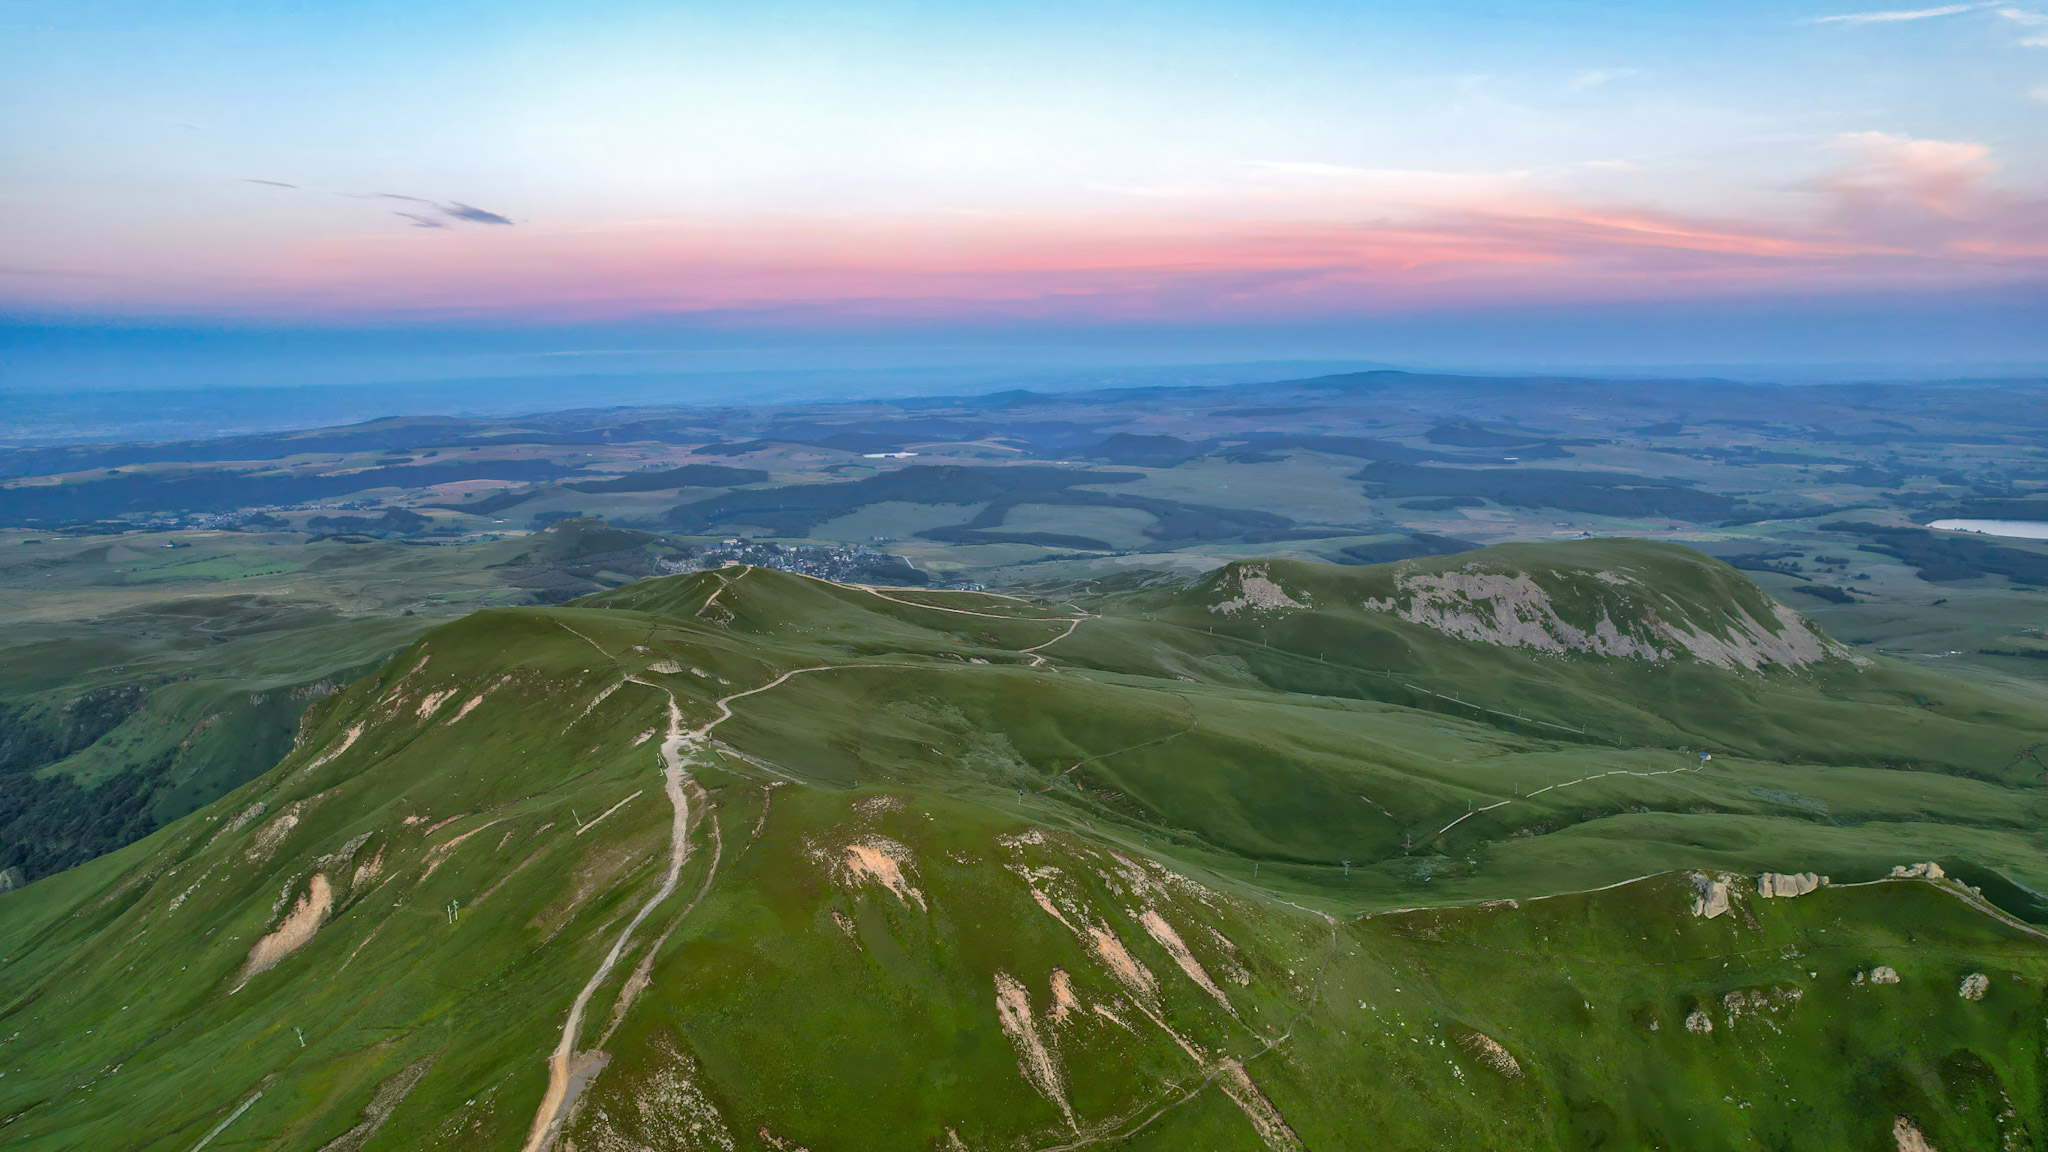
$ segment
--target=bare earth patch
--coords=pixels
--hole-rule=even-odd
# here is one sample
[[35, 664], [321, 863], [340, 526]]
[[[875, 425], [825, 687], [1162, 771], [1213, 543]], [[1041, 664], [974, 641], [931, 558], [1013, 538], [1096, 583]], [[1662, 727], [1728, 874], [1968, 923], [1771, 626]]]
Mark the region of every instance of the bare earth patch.
[[906, 872], [914, 872], [914, 859], [907, 846], [886, 837], [870, 834], [846, 846], [836, 869], [839, 879], [849, 887], [857, 887], [867, 882], [875, 883], [892, 893], [907, 905], [914, 904], [922, 911], [928, 911], [925, 897], [908, 879]]
[[359, 722], [347, 730], [339, 743], [321, 754], [311, 761], [295, 775], [302, 776], [309, 774], [333, 760], [348, 750], [360, 736], [365, 725]]
[[1305, 1147], [1279, 1111], [1250, 1078], [1240, 1063], [1232, 1058], [1220, 1061], [1222, 1075], [1217, 1082], [1226, 1095], [1243, 1110], [1263, 1142], [1274, 1152], [1304, 1152]]
[[459, 689], [451, 688], [438, 692], [430, 693], [423, 698], [417, 709], [418, 718], [424, 720], [430, 718], [442, 705], [456, 694]]
[[1143, 1001], [1149, 1002], [1157, 998], [1157, 983], [1151, 972], [1143, 964], [1130, 954], [1116, 934], [1105, 925], [1091, 925], [1088, 932], [1088, 942], [1114, 977], [1122, 983]]
[[1058, 1107], [1070, 1127], [1077, 1123], [1066, 1099], [1063, 1077], [1059, 1064], [1040, 1036], [1031, 1013], [1028, 993], [1023, 984], [1010, 975], [999, 971], [994, 976], [996, 1007], [999, 1024], [1019, 1055], [1019, 1071], [1032, 1086]]
[[1186, 975], [1228, 1011], [1235, 1015], [1235, 1010], [1225, 994], [1193, 955], [1175, 929], [1154, 910], [1146, 909], [1138, 919], [1149, 935], [1167, 951]]
[[1523, 1073], [1519, 1063], [1505, 1047], [1490, 1037], [1476, 1031], [1468, 1031], [1459, 1037], [1460, 1046], [1476, 1059], [1506, 1079], [1517, 1079]]
[[1937, 1152], [1935, 1146], [1930, 1143], [1915, 1123], [1904, 1115], [1895, 1118], [1893, 1132], [1898, 1152]]
[[1050, 1013], [1052, 1020], [1056, 1023], [1064, 1023], [1079, 1005], [1078, 999], [1072, 989], [1071, 978], [1065, 970], [1055, 967], [1050, 973], [1050, 987], [1053, 1001]]
[[325, 874], [315, 873], [309, 882], [308, 889], [277, 929], [261, 938], [253, 945], [233, 991], [238, 991], [254, 976], [273, 967], [312, 938], [332, 909], [333, 893]]
[[246, 859], [258, 865], [266, 862], [300, 821], [303, 814], [312, 804], [307, 800], [299, 800], [289, 805], [254, 835], [245, 854]]

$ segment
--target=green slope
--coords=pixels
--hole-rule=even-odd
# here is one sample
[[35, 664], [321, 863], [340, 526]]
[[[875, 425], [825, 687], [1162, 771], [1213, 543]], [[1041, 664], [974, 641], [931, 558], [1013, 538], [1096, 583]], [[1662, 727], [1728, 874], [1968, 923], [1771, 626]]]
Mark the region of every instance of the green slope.
[[[1186, 1148], [1895, 1146], [1901, 1116], [1939, 1147], [2028, 1147], [2045, 1134], [2039, 1025], [2048, 957], [2041, 934], [1955, 881], [1885, 878], [1894, 865], [1938, 858], [2014, 908], [2047, 883], [2038, 784], [2012, 753], [2047, 738], [2038, 708], [1818, 645], [1816, 660], [1727, 669], [1677, 651], [1657, 621], [1721, 639], [1795, 626], [1733, 571], [1674, 548], [1606, 543], [1480, 552], [1374, 569], [1239, 565], [1197, 585], [1047, 605], [981, 594], [867, 590], [749, 568], [646, 581], [559, 607], [489, 610], [434, 630], [378, 672], [309, 710], [295, 751], [263, 778], [128, 848], [0, 899], [0, 1141], [18, 1148], [522, 1148], [535, 1125], [559, 1148]], [[1517, 646], [1456, 634], [1403, 598], [1444, 573], [1527, 578], [1566, 626], [1667, 640], [1663, 658]], [[1791, 900], [1757, 896], [1756, 872], [1827, 872], [1836, 884]], [[1694, 910], [1719, 877], [1728, 912]]]

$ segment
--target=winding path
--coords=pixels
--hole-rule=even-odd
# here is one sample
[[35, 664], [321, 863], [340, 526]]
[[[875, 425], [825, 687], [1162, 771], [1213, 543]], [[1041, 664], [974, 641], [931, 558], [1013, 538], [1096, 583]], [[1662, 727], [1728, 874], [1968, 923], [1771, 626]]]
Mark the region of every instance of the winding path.
[[573, 1102], [592, 1075], [603, 1065], [603, 1054], [597, 1049], [577, 1053], [576, 1044], [589, 1003], [628, 947], [633, 933], [657, 906], [674, 894], [689, 851], [688, 835], [690, 810], [686, 792], [683, 747], [693, 736], [683, 728], [680, 709], [671, 694], [668, 705], [669, 733], [660, 747], [665, 789], [673, 805], [670, 860], [661, 886], [638, 910], [573, 1002], [559, 1042], [549, 1061], [549, 1083], [534, 1120], [523, 1152], [539, 1152], [554, 1147]]
[[1467, 819], [1516, 802], [1525, 802], [1553, 789], [1568, 787], [1589, 781], [1616, 775], [1627, 775], [1643, 778], [1701, 771], [1704, 767], [1704, 761], [1701, 765], [1646, 772], [1624, 769], [1617, 769], [1583, 777], [1579, 779], [1545, 786], [1526, 795], [1508, 798], [1487, 806], [1474, 808], [1456, 818], [1433, 834], [1439, 837]]
[[[1017, 650], [1021, 654], [1029, 656], [1032, 666], [1045, 667], [1051, 663], [1047, 658], [1038, 654], [1040, 650], [1069, 637], [1080, 623], [1093, 617], [1089, 614], [1073, 617], [1028, 617], [976, 611], [908, 600], [886, 594], [873, 585], [851, 585], [892, 603], [939, 612], [966, 615], [1015, 623], [1067, 623], [1066, 629], [1059, 634], [1036, 645]], [[1030, 602], [1000, 594], [983, 592], [975, 594], [997, 597], [1026, 604]]]
[[[601, 1047], [624, 1013], [619, 1009], [605, 1035], [591, 1049], [577, 1051], [589, 1005], [631, 945], [634, 933], [656, 908], [675, 894], [682, 870], [690, 855], [689, 835], [691, 820], [689, 788], [695, 788], [685, 766], [710, 740], [712, 731], [733, 716], [734, 701], [774, 689], [796, 676], [814, 672], [891, 666], [855, 664], [809, 666], [790, 670], [759, 686], [729, 694], [715, 701], [716, 715], [699, 727], [687, 730], [673, 692], [628, 674], [624, 679], [667, 694], [668, 732], [659, 750], [665, 789], [673, 808], [669, 862], [660, 887], [642, 904], [573, 1001], [560, 1038], [549, 1060], [549, 1083], [537, 1110], [522, 1152], [549, 1152], [557, 1145], [578, 1097], [607, 1059]], [[1041, 622], [1028, 619], [897, 600], [871, 587], [855, 585], [883, 599], [915, 607], [1015, 622]], [[1037, 651], [1069, 636], [1086, 616], [1041, 621], [1068, 625], [1060, 634], [1022, 651], [1036, 667], [1050, 663]], [[620, 996], [631, 997], [645, 981], [655, 951], [675, 926], [673, 922], [639, 964]], [[558, 620], [558, 624], [616, 663], [617, 658], [586, 635]], [[721, 577], [721, 586], [706, 603], [707, 608], [730, 583]]]
[[[578, 1096], [604, 1064], [603, 1039], [589, 1050], [576, 1050], [590, 1002], [628, 950], [635, 931], [659, 905], [674, 895], [690, 851], [688, 836], [691, 818], [688, 787], [695, 787], [685, 768], [694, 754], [706, 744], [713, 729], [733, 716], [732, 702], [776, 687], [802, 673], [832, 670], [835, 666], [821, 665], [790, 670], [761, 686], [732, 693], [716, 701], [717, 715], [697, 729], [686, 729], [676, 697], [659, 686], [629, 675], [628, 681], [667, 693], [668, 732], [659, 749], [665, 788], [673, 807], [670, 858], [662, 883], [628, 923], [573, 1002], [560, 1039], [549, 1060], [549, 1083], [535, 1116], [522, 1152], [546, 1152], [555, 1147]], [[654, 954], [651, 948], [628, 985], [643, 985]], [[629, 987], [621, 997], [637, 992], [638, 987]]]

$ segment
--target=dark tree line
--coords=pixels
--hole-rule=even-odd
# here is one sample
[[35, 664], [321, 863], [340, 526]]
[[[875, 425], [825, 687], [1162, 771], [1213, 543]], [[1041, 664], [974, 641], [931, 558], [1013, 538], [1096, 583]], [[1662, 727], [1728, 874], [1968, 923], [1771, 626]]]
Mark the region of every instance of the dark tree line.
[[141, 685], [96, 688], [56, 708], [0, 703], [0, 869], [16, 865], [32, 880], [67, 868], [136, 840], [157, 827], [149, 808], [157, 790], [166, 783], [176, 750], [169, 750], [90, 789], [63, 773], [40, 777], [36, 772], [93, 744], [136, 712], [149, 695]]

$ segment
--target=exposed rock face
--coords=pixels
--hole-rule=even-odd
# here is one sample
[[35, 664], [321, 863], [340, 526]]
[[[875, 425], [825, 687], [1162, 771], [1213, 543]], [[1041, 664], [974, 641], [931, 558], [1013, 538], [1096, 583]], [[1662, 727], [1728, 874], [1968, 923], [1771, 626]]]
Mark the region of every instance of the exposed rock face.
[[1468, 640], [1562, 655], [1573, 653], [1663, 662], [1684, 654], [1721, 668], [1757, 671], [1767, 666], [1799, 667], [1829, 659], [1863, 660], [1815, 631], [1802, 617], [1781, 605], [1772, 604], [1769, 619], [1760, 619], [1731, 602], [1712, 626], [1667, 619], [1652, 606], [1669, 599], [1629, 576], [1606, 572], [1589, 574], [1605, 589], [1597, 598], [1627, 607], [1620, 621], [1603, 605], [1596, 620], [1581, 612], [1578, 624], [1561, 615], [1552, 592], [1529, 573], [1487, 570], [1479, 561], [1455, 572], [1410, 572], [1397, 577], [1394, 597], [1365, 600], [1362, 606]]
[[1962, 980], [1959, 989], [1959, 996], [1970, 1001], [1978, 1001], [1983, 999], [1989, 988], [1989, 978], [1983, 973], [1971, 973]]
[[1938, 863], [1926, 862], [1909, 865], [1899, 865], [1893, 867], [1890, 874], [1891, 878], [1915, 878], [1944, 879], [1946, 874]]
[[1730, 888], [1727, 880], [1695, 873], [1692, 878], [1697, 889], [1691, 904], [1692, 915], [1706, 919], [1713, 919], [1730, 912]]
[[1808, 894], [1829, 883], [1829, 878], [1810, 872], [1797, 874], [1764, 873], [1758, 878], [1758, 895], [1767, 898], [1790, 898]]
[[1907, 1117], [1899, 1116], [1894, 1121], [1893, 1132], [1898, 1152], [1937, 1152], [1935, 1146], [1930, 1143], [1915, 1123]]
[[1394, 612], [1406, 620], [1462, 638], [1500, 646], [1527, 648], [1559, 654], [1575, 652], [1656, 660], [1670, 659], [1673, 653], [1620, 630], [1606, 614], [1589, 630], [1577, 627], [1559, 617], [1548, 593], [1528, 575], [1464, 571], [1435, 574], [1414, 574], [1401, 577], [1396, 584], [1403, 596], [1364, 603], [1368, 609]]
[[1296, 600], [1271, 578], [1269, 570], [1262, 566], [1246, 565], [1228, 570], [1219, 582], [1219, 590], [1228, 593], [1234, 590], [1236, 595], [1210, 606], [1209, 611], [1214, 613], [1233, 614], [1248, 608], [1257, 611], [1267, 611], [1283, 609], [1302, 609], [1309, 606]]

